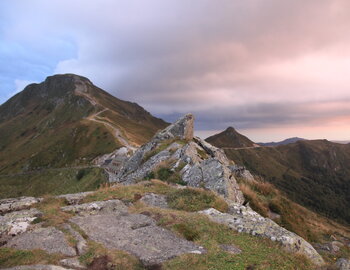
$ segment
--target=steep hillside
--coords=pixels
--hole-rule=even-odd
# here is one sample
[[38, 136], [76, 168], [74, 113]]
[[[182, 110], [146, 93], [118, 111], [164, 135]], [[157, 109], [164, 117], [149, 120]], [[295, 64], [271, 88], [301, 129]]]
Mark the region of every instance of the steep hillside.
[[[32, 84], [0, 106], [0, 186], [2, 191], [0, 196], [19, 196], [23, 193], [28, 195], [39, 190], [45, 191], [45, 185], [50, 191], [59, 185], [64, 185], [58, 190], [73, 191], [79, 191], [71, 186], [79, 187], [83, 190], [98, 186], [98, 184], [106, 181], [107, 177], [101, 168], [98, 173], [87, 169], [83, 174], [84, 178], [77, 177], [80, 172], [91, 167], [91, 161], [97, 157], [113, 151], [122, 146], [126, 146], [131, 149], [146, 142], [160, 129], [166, 127], [167, 123], [160, 119], [154, 117], [137, 104], [117, 99], [94, 85], [86, 78], [71, 74], [49, 76], [45, 81], [39, 84]], [[64, 171], [57, 171], [57, 168], [69, 168], [73, 170], [68, 174]], [[34, 188], [44, 184], [40, 189]], [[74, 182], [81, 180], [79, 184]]]
[[44, 168], [74, 166], [88, 163], [97, 156], [111, 152], [123, 145], [139, 145], [149, 140], [158, 129], [164, 128], [167, 124], [160, 119], [154, 117], [137, 104], [120, 100], [93, 85], [88, 79], [75, 75], [68, 74], [48, 77], [44, 82], [27, 86], [24, 90], [0, 106], [0, 174], [4, 174], [22, 171], [29, 171]]
[[249, 147], [253, 147], [257, 145], [245, 136], [237, 132], [233, 127], [229, 127], [224, 131], [218, 134], [216, 134], [207, 138], [206, 141], [213, 145], [217, 147], [224, 148], [236, 148]]
[[296, 143], [282, 146], [272, 147], [264, 147], [248, 149], [225, 149], [227, 156], [239, 164], [243, 165], [255, 174], [262, 176], [267, 180], [283, 191], [293, 200], [328, 217], [344, 222], [350, 223], [350, 213], [348, 210], [350, 206], [350, 145], [345, 145], [333, 143], [325, 140], [317, 140], [313, 141], [299, 141]]

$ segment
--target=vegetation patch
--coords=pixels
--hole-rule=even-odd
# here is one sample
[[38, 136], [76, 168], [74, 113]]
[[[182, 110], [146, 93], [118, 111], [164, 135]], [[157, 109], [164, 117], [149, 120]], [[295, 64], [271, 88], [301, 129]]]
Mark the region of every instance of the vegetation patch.
[[0, 248], [0, 267], [11, 267], [19, 265], [43, 264], [58, 264], [59, 260], [62, 259], [62, 255], [56, 254], [49, 254], [44, 251], [40, 250], [19, 250], [11, 248]]
[[266, 182], [244, 182], [240, 181], [239, 186], [251, 208], [260, 214], [265, 217], [269, 217], [272, 212], [281, 216], [273, 221], [277, 222], [281, 226], [299, 235], [310, 242], [318, 242], [329, 241], [329, 237], [333, 234], [350, 235], [349, 229], [344, 226], [340, 225], [321, 216], [291, 201], [287, 198], [271, 184]]
[[226, 212], [228, 210], [228, 206], [226, 202], [220, 197], [215, 194], [211, 191], [201, 189], [189, 188], [184, 189], [179, 189], [169, 194], [167, 198], [167, 201], [170, 207], [174, 209], [192, 212], [198, 211], [210, 208], [214, 208], [222, 212]]
[[[191, 238], [196, 243], [202, 246], [207, 250], [207, 254], [186, 254], [175, 258], [164, 263], [162, 269], [173, 269], [183, 270], [189, 267], [194, 270], [215, 269], [225, 270], [231, 269], [246, 270], [250, 266], [255, 265], [255, 269], [263, 269], [278, 270], [282, 269], [289, 270], [310, 270], [315, 268], [303, 257], [286, 252], [276, 243], [269, 240], [246, 234], [233, 231], [227, 226], [211, 222], [206, 216], [195, 213], [191, 213], [174, 210], [145, 207], [140, 204], [138, 208], [134, 208], [134, 212], [146, 214], [157, 220], [159, 225], [171, 230], [183, 237], [190, 240]], [[239, 247], [243, 252], [240, 254], [231, 254], [221, 249], [219, 244], [231, 244]]]
[[131, 269], [139, 270], [143, 269], [141, 264], [137, 258], [123, 251], [117, 250], [107, 249], [102, 245], [96, 242], [92, 241], [88, 241], [88, 251], [83, 255], [79, 257], [79, 261], [83, 264], [89, 267], [89, 269], [108, 269], [107, 265], [110, 265], [111, 270], [112, 269], [118, 270]]
[[41, 202], [37, 205], [37, 208], [43, 212], [43, 216], [41, 217], [41, 221], [44, 221], [43, 225], [46, 226], [53, 226], [58, 227], [63, 224], [67, 222], [73, 215], [71, 213], [63, 212], [61, 209], [61, 207], [65, 206], [65, 199], [61, 198], [47, 197]]
[[[158, 180], [150, 180], [152, 181], [137, 184], [133, 185], [123, 186], [125, 185], [116, 185], [111, 187], [101, 188], [92, 194], [89, 195], [83, 200], [85, 203], [95, 201], [99, 201], [115, 199], [119, 199], [124, 201], [128, 201], [132, 202], [138, 200], [136, 198], [140, 195], [147, 193], [154, 193], [166, 195], [178, 189]], [[135, 197], [135, 193], [137, 196]]]

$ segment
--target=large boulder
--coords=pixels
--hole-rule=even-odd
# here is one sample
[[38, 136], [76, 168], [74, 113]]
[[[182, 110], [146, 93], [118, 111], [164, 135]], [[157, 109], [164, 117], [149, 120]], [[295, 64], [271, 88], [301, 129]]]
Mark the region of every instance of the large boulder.
[[4, 199], [0, 200], [0, 214], [4, 214], [10, 212], [22, 210], [32, 208], [30, 207], [42, 200], [41, 198], [27, 197], [21, 197], [17, 198], [12, 198]]

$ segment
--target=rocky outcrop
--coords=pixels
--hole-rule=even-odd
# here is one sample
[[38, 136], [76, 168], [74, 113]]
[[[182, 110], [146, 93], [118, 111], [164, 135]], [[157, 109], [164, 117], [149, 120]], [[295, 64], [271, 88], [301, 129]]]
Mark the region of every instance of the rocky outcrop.
[[166, 196], [153, 193], [146, 193], [140, 200], [140, 201], [147, 205], [155, 207], [164, 208], [169, 208], [166, 198]]
[[341, 258], [339, 259], [338, 259], [335, 265], [338, 268], [336, 269], [343, 270], [350, 270], [350, 261], [349, 259]]
[[8, 247], [26, 250], [41, 249], [45, 251], [50, 254], [57, 253], [69, 256], [73, 256], [77, 255], [75, 250], [70, 246], [65, 238], [64, 233], [52, 227], [46, 228], [39, 228], [32, 231], [29, 231], [15, 237], [8, 241], [8, 243], [4, 246]]
[[312, 245], [299, 236], [281, 227], [270, 219], [262, 217], [257, 213], [249, 208], [242, 205], [234, 204], [230, 207], [231, 209], [230, 214], [221, 212], [212, 208], [199, 212], [206, 215], [213, 221], [219, 223], [224, 224], [237, 231], [272, 239], [270, 240], [279, 242], [287, 251], [304, 255], [306, 257], [316, 265], [323, 265], [324, 263], [322, 258], [312, 246]]
[[238, 203], [243, 203], [244, 199], [234, 176], [229, 167], [233, 163], [227, 159], [223, 151], [198, 138], [193, 138], [193, 124], [194, 118], [191, 114], [187, 114], [171, 125], [154, 136], [152, 140], [138, 149], [130, 159], [124, 163], [120, 171], [116, 176], [116, 182], [127, 184], [132, 184], [144, 179], [153, 172], [162, 167], [168, 168], [179, 176], [188, 186], [195, 187], [203, 187], [214, 191], [228, 199]]
[[27, 197], [20, 197], [18, 198], [14, 198], [4, 199], [0, 200], [0, 214], [2, 215], [9, 212], [22, 210], [27, 209], [28, 209], [33, 205], [41, 201], [42, 200], [41, 198]]

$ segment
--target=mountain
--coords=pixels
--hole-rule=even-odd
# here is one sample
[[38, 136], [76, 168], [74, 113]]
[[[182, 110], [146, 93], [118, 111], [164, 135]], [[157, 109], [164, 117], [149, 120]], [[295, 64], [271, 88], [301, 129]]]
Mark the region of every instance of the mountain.
[[239, 148], [250, 147], [254, 147], [257, 145], [245, 136], [239, 133], [232, 127], [228, 127], [225, 131], [222, 132], [209, 137], [204, 140], [215, 146], [221, 148]]
[[289, 138], [282, 141], [276, 142], [261, 143], [257, 143], [258, 145], [263, 146], [272, 146], [285, 145], [297, 142], [298, 141], [305, 140], [305, 139], [297, 137], [291, 137], [293, 138]]
[[[166, 122], [153, 116], [135, 103], [121, 100], [109, 94], [96, 86], [88, 79], [74, 74], [52, 75], [40, 84], [30, 84], [21, 92], [17, 94], [0, 106], [0, 184], [8, 184], [17, 181], [17, 186], [39, 177], [36, 173], [42, 171], [42, 177], [45, 170], [56, 168], [78, 168], [91, 165], [92, 160], [99, 156], [113, 151], [122, 146], [126, 146], [131, 149], [146, 142], [159, 130], [168, 125]], [[53, 177], [49, 173], [46, 178]], [[68, 169], [60, 173], [65, 174]], [[10, 186], [15, 190], [15, 186]]]
[[272, 183], [286, 194], [294, 201], [328, 217], [344, 222], [350, 223], [350, 214], [349, 210], [350, 204], [350, 145], [339, 144], [330, 142], [326, 140], [302, 140], [295, 143], [273, 147], [265, 147], [246, 149], [225, 149], [225, 152], [229, 158], [249, 169], [253, 174], [262, 176], [266, 180]]

